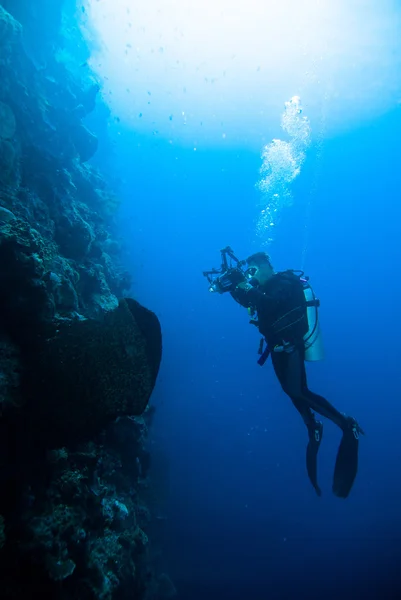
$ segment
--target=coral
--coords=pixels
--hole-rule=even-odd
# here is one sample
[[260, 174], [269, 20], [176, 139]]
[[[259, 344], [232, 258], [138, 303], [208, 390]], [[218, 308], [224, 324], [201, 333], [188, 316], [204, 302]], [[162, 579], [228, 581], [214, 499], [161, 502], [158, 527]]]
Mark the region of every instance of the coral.
[[103, 536], [95, 538], [89, 543], [88, 552], [88, 568], [94, 572], [94, 581], [98, 580], [98, 585], [96, 591], [96, 597], [106, 600], [111, 598], [114, 590], [119, 586], [120, 578], [133, 578], [135, 575], [135, 565], [130, 556], [130, 550], [128, 546], [121, 543], [120, 536], [116, 532], [106, 529]]
[[70, 209], [60, 216], [56, 229], [55, 238], [63, 255], [68, 258], [78, 259], [83, 258], [89, 253], [91, 245], [94, 239], [94, 233], [90, 225], [84, 220], [76, 206], [72, 204]]
[[31, 519], [29, 526], [34, 535], [34, 545], [52, 553], [55, 549], [59, 553], [63, 552], [67, 547], [65, 540], [74, 537], [75, 532], [79, 529], [78, 525], [81, 525], [85, 518], [85, 513], [80, 509], [75, 509], [62, 503], [60, 504], [52, 504], [40, 517], [36, 516]]
[[[88, 266], [83, 265], [79, 270], [79, 281], [77, 285], [83, 307], [85, 308], [85, 312], [92, 316], [96, 316], [106, 311], [112, 310], [116, 308], [118, 304], [117, 297], [113, 294], [111, 290], [120, 296], [124, 289], [124, 285], [116, 286], [120, 282], [118, 273], [104, 268], [102, 264], [93, 262]], [[103, 253], [100, 259], [103, 263]]]
[[[88, 441], [71, 452], [62, 447], [49, 452], [47, 463], [41, 465], [41, 469], [46, 471], [47, 490], [45, 494], [37, 492], [33, 504], [24, 516], [25, 530], [18, 544], [35, 559], [36, 570], [45, 569], [52, 581], [72, 580], [79, 571], [83, 576], [78, 581], [74, 579], [77, 597], [87, 597], [83, 590], [92, 598], [111, 599], [123, 581], [136, 597], [141, 598], [141, 592], [151, 584], [156, 594], [145, 597], [157, 599], [156, 591], [160, 587], [157, 579], [150, 580], [147, 564], [150, 541], [145, 529], [149, 526], [151, 515], [143, 505], [144, 500], [140, 498], [140, 484], [138, 476], [129, 467], [131, 460], [129, 455], [117, 452], [111, 439], [105, 438], [100, 446]], [[133, 427], [135, 419], [130, 420], [132, 425], [126, 433], [127, 445], [140, 446], [145, 423], [138, 428]]]
[[82, 302], [79, 297], [77, 289], [77, 285], [79, 281], [79, 274], [74, 268], [74, 262], [57, 255], [52, 263], [52, 269], [46, 272], [43, 277], [49, 298], [51, 298], [55, 309], [55, 317], [60, 318], [60, 317], [77, 316]]
[[69, 313], [78, 311], [79, 306], [79, 302], [78, 295], [73, 285], [69, 279], [64, 277], [65, 278], [59, 279], [58, 285], [56, 286], [54, 291], [55, 305], [59, 313], [64, 313], [69, 314]]
[[62, 448], [56, 449], [52, 449], [52, 450], [48, 452], [48, 458], [49, 462], [55, 464], [59, 462], [60, 461], [64, 461], [68, 460], [69, 454], [68, 455], [68, 450], [64, 447]]
[[76, 567], [75, 563], [69, 558], [63, 559], [56, 559], [52, 556], [48, 556], [46, 560], [46, 565], [50, 578], [55, 581], [61, 581], [72, 575]]
[[126, 517], [128, 517], [129, 513], [128, 509], [125, 504], [116, 499], [103, 498], [102, 502], [103, 510], [103, 514], [107, 522], [112, 523], [115, 519], [120, 520], [125, 520]]
[[90, 165], [82, 164], [76, 172], [74, 180], [79, 194], [85, 197], [87, 205], [95, 210], [102, 212], [109, 217], [115, 214], [120, 205], [120, 199], [110, 190], [107, 187], [104, 180], [100, 176], [99, 172]]
[[[120, 297], [125, 293], [131, 289], [132, 282], [130, 273], [124, 270], [116, 269], [112, 259], [111, 260], [110, 254], [106, 252], [103, 252], [100, 258], [107, 283], [113, 293]], [[112, 240], [106, 240], [104, 245], [109, 251], [113, 251]]]
[[51, 262], [55, 249], [52, 245], [46, 244], [38, 232], [19, 220], [13, 220], [8, 223], [0, 226], [0, 328], [17, 342], [22, 343], [29, 335], [37, 332], [37, 327], [42, 319], [52, 315], [44, 282], [42, 278], [47, 265]]
[[25, 551], [34, 549], [36, 562], [44, 565], [51, 579], [55, 581], [60, 581], [72, 575], [76, 566], [75, 562], [70, 558], [69, 547], [71, 543], [78, 544], [86, 536], [82, 536], [82, 525], [85, 520], [85, 512], [81, 509], [74, 509], [64, 504], [52, 504], [45, 512], [28, 520], [27, 531], [31, 534], [24, 543]]
[[0, 222], [7, 223], [15, 219], [15, 215], [9, 210], [5, 208], [0, 206]]

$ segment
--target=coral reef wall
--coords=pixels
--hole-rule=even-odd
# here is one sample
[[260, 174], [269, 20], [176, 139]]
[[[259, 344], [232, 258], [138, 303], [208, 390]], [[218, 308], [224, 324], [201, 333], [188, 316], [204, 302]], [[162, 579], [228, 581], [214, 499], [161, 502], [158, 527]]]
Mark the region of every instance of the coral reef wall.
[[114, 237], [114, 215], [119, 202], [98, 170], [89, 162], [99, 147], [97, 136], [84, 125], [85, 117], [95, 109], [101, 89], [84, 63], [89, 53], [75, 21], [75, 2], [0, 0], [0, 507], [0, 582], [2, 598], [152, 599], [172, 597], [176, 591], [160, 565], [160, 551], [148, 536], [157, 521], [146, 438], [153, 411], [148, 405], [161, 361], [161, 326], [156, 316], [133, 299], [124, 297], [130, 287], [130, 276], [119, 267], [119, 244]]
[[46, 310], [66, 316], [76, 312], [91, 316], [117, 305], [117, 299], [130, 285], [129, 276], [119, 270], [115, 260], [118, 246], [111, 233], [112, 213], [118, 203], [112, 192], [108, 190], [100, 174], [87, 163], [97, 150], [98, 140], [83, 124], [83, 118], [94, 109], [99, 86], [85, 69], [80, 79], [74, 77], [63, 60], [65, 56], [64, 52], [47, 57], [45, 66], [37, 66], [35, 56], [25, 51], [23, 29], [19, 22], [0, 7], [0, 71], [2, 82], [0, 94], [0, 202], [2, 207], [36, 228], [20, 232], [21, 226], [8, 215], [9, 237], [37, 253], [36, 273], [46, 278], [51, 305]]

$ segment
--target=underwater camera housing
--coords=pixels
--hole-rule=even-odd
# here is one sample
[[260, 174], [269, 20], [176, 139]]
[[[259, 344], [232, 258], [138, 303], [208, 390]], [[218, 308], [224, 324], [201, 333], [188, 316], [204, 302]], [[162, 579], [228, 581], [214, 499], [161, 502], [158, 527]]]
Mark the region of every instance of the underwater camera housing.
[[207, 279], [209, 283], [209, 292], [216, 292], [221, 294], [232, 290], [240, 283], [246, 280], [246, 276], [243, 267], [247, 262], [244, 260], [240, 260], [235, 256], [231, 247], [228, 246], [220, 250], [222, 263], [220, 269], [213, 269], [209, 271], [204, 271], [203, 274]]

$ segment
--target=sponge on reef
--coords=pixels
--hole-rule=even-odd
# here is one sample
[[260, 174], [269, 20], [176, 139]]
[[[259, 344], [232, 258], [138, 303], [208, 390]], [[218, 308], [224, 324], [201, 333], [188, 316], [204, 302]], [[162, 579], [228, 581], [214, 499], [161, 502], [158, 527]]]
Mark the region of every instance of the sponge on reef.
[[160, 364], [162, 351], [162, 340], [160, 324], [156, 315], [131, 298], [120, 300], [118, 308], [107, 313], [99, 320], [91, 319], [61, 322], [51, 331], [51, 335], [44, 335], [27, 359], [25, 378], [25, 392], [29, 400], [30, 421], [40, 433], [41, 439], [61, 441], [90, 438], [116, 417], [127, 415], [139, 415], [145, 410], [155, 384]]

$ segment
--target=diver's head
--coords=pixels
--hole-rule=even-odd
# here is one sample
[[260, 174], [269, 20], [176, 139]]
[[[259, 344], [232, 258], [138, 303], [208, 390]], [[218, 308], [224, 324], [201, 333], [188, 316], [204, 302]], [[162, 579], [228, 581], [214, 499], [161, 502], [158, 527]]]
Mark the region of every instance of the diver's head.
[[264, 252], [258, 252], [248, 257], [247, 262], [248, 267], [246, 273], [247, 277], [257, 284], [262, 285], [268, 281], [272, 276], [274, 274], [274, 270], [270, 261], [269, 255]]

